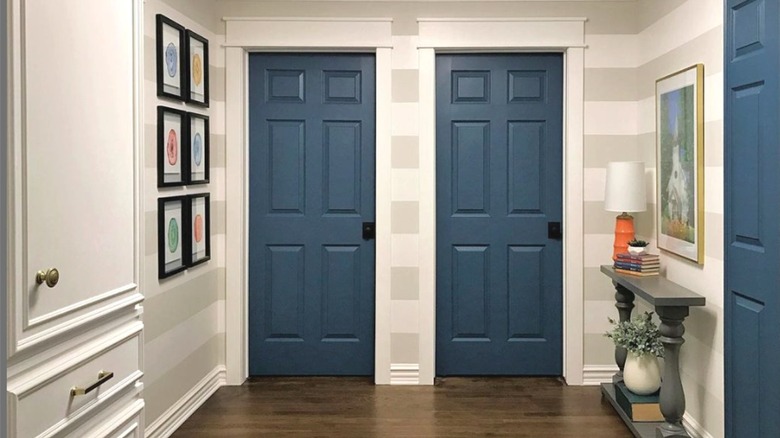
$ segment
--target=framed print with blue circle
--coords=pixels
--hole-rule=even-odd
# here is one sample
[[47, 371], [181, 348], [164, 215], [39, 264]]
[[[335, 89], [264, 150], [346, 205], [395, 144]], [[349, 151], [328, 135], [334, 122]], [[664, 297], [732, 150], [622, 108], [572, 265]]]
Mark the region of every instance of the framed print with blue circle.
[[188, 253], [187, 240], [189, 233], [187, 212], [184, 208], [189, 208], [188, 198], [184, 196], [171, 197], [158, 199], [158, 278], [161, 279], [169, 277], [185, 270]]
[[207, 107], [209, 106], [209, 59], [208, 40], [191, 30], [186, 30], [185, 49], [187, 72], [187, 91], [185, 97], [187, 102]]
[[183, 54], [183, 50], [185, 39], [185, 28], [161, 14], [157, 14], [156, 21], [157, 92], [157, 96], [181, 100], [185, 100], [186, 80], [186, 71]]
[[188, 113], [188, 129], [186, 155], [186, 160], [188, 164], [187, 181], [188, 184], [205, 184], [209, 182], [209, 151], [210, 147], [209, 134], [209, 120], [208, 116], [192, 113]]

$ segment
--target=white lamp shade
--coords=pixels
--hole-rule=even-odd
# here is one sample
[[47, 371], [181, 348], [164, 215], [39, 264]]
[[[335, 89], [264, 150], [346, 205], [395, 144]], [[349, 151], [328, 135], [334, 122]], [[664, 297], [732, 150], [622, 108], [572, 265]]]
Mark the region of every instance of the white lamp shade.
[[605, 210], [615, 212], [641, 212], [646, 210], [645, 175], [644, 162], [609, 162], [607, 168], [605, 202]]

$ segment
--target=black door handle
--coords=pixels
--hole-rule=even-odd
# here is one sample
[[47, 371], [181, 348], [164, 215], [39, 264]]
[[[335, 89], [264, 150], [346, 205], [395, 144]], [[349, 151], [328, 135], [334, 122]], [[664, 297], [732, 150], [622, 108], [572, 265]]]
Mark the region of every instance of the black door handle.
[[363, 222], [362, 227], [362, 238], [365, 240], [370, 240], [374, 239], [376, 234], [375, 229], [375, 223], [373, 222]]
[[562, 231], [560, 222], [548, 222], [548, 238], [551, 239], [558, 240], [562, 239]]

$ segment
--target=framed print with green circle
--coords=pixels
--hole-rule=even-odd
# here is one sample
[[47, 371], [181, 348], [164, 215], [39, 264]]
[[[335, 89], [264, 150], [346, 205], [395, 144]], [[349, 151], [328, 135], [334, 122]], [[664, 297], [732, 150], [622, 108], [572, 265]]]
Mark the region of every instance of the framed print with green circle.
[[188, 231], [187, 266], [194, 266], [210, 260], [210, 198], [208, 193], [189, 195], [188, 202], [187, 215]]
[[186, 266], [186, 238], [188, 234], [185, 211], [187, 196], [177, 196], [158, 199], [158, 278], [161, 279], [169, 277], [185, 270]]
[[205, 184], [209, 182], [209, 161], [210, 157], [209, 153], [210, 145], [209, 120], [208, 116], [192, 113], [188, 113], [188, 117], [187, 125], [188, 129], [187, 138], [187, 146], [185, 150], [187, 166], [187, 183], [192, 185], [201, 184]]

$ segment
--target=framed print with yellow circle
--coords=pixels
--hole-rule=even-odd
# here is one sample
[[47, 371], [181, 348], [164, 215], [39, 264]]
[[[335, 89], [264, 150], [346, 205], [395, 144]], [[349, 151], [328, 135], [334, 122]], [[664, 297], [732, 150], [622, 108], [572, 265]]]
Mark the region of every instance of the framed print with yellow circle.
[[186, 101], [192, 103], [208, 107], [209, 103], [208, 44], [208, 40], [199, 35], [191, 30], [187, 30], [185, 41], [187, 65], [187, 86]]

